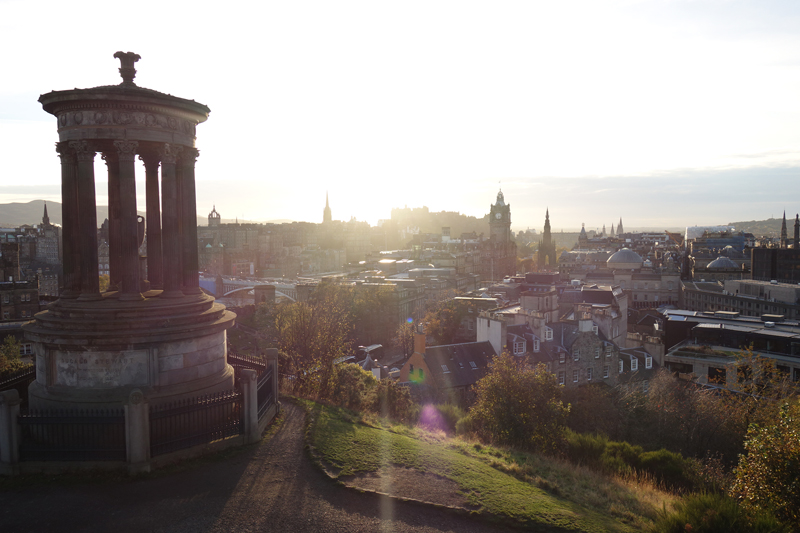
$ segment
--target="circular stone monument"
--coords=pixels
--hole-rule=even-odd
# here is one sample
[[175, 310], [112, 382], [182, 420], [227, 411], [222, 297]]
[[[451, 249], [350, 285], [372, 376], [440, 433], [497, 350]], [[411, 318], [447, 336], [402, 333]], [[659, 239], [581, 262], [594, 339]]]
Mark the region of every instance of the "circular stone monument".
[[[140, 389], [150, 402], [171, 401], [229, 389], [234, 387], [234, 372], [226, 360], [226, 330], [233, 325], [236, 316], [199, 288], [195, 187], [196, 125], [208, 119], [208, 106], [134, 85], [136, 54], [116, 52], [123, 81], [118, 85], [50, 92], [39, 97], [45, 111], [56, 116], [59, 138], [56, 149], [61, 160], [63, 260], [63, 283], [59, 298], [23, 329], [34, 346], [37, 375], [28, 392], [31, 408], [89, 408], [118, 406], [126, 401], [133, 389]], [[100, 153], [108, 168], [110, 282], [108, 290], [101, 293], [99, 281], [94, 159]], [[147, 258], [138, 255], [141, 241], [136, 201], [135, 171], [137, 155], [145, 166]]]

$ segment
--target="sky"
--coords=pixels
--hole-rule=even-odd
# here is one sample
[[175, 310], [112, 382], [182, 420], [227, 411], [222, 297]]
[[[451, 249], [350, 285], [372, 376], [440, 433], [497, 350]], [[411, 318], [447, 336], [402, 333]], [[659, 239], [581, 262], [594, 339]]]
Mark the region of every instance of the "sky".
[[[215, 206], [225, 219], [321, 221], [327, 191], [334, 219], [376, 222], [390, 217], [392, 207], [426, 207], [482, 217], [501, 189], [512, 210], [512, 229], [541, 228], [548, 207], [554, 229], [597, 228], [623, 220], [626, 228], [721, 224], [800, 212], [800, 2], [790, 1], [449, 1], [423, 0], [208, 2], [138, 1], [134, 4], [86, 1], [77, 6], [45, 0], [36, 2], [0, 0], [0, 203], [60, 199], [60, 163], [54, 151], [57, 121], [36, 102], [41, 93], [119, 83], [117, 50], [140, 53], [135, 82], [140, 86], [203, 102], [212, 110], [208, 121], [197, 127], [197, 209], [202, 217]], [[98, 204], [106, 204], [105, 164], [96, 162]], [[138, 206], [144, 208], [144, 170], [137, 167]]]

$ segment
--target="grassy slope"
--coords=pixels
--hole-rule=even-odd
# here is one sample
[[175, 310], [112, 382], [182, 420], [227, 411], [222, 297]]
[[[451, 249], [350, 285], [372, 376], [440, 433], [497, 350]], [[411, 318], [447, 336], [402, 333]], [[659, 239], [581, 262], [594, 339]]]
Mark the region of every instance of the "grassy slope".
[[[493, 515], [537, 528], [572, 531], [625, 531], [640, 530], [655, 513], [655, 504], [639, 502], [634, 494], [639, 487], [623, 488], [623, 499], [635, 499], [636, 506], [627, 505], [604, 494], [589, 494], [589, 503], [595, 503], [602, 511], [585, 504], [588, 493], [606, 490], [593, 473], [567, 466], [568, 473], [551, 471], [553, 460], [544, 460], [536, 467], [533, 460], [522, 459], [523, 465], [520, 469], [521, 454], [511, 454], [494, 449], [471, 445], [402, 426], [380, 427], [364, 424], [354, 413], [306, 402], [310, 417], [308, 438], [316, 454], [325, 462], [340, 470], [338, 476], [375, 472], [388, 465], [407, 467], [444, 477], [457, 483], [461, 492], [480, 514]], [[532, 467], [558, 481], [548, 481], [533, 474]], [[631, 507], [637, 509], [648, 508], [650, 517], [630, 512]], [[543, 490], [540, 486], [567, 497], [560, 497]]]

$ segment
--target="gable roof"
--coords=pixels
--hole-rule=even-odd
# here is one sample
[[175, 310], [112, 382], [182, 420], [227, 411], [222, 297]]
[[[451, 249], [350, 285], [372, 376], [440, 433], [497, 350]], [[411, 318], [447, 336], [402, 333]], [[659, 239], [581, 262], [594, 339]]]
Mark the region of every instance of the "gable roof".
[[466, 387], [475, 383], [487, 373], [489, 360], [496, 355], [489, 341], [427, 347], [424, 357], [427, 365], [438, 387], [442, 389]]

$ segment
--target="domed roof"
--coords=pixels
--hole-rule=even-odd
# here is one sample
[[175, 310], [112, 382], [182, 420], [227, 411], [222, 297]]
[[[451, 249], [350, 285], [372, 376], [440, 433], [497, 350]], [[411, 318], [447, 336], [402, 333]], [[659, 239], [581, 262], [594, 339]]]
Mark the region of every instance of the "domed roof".
[[609, 266], [614, 266], [622, 264], [636, 264], [640, 267], [643, 261], [641, 256], [635, 252], [627, 248], [623, 248], [615, 253], [606, 261]]
[[707, 269], [739, 269], [739, 266], [735, 262], [728, 258], [721, 256], [707, 265]]

